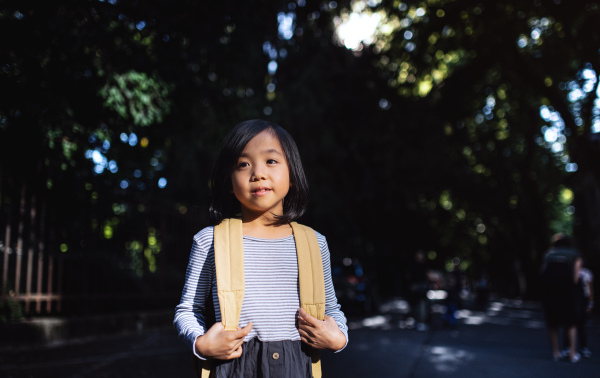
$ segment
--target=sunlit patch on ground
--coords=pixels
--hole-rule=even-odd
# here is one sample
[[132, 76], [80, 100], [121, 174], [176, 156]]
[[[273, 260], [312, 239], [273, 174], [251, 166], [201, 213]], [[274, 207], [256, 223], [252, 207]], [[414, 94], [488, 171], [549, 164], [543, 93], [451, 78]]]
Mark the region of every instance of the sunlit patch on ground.
[[434, 366], [436, 371], [446, 373], [456, 372], [461, 366], [471, 361], [475, 358], [474, 354], [461, 349], [442, 346], [431, 346], [428, 356], [428, 361]]
[[[490, 302], [486, 309], [474, 310], [464, 308], [457, 311], [456, 315], [461, 324], [476, 326], [486, 324], [517, 326], [534, 329], [543, 329], [545, 325], [541, 311], [538, 305], [517, 300], [503, 300], [501, 301]], [[381, 313], [374, 316], [348, 321], [349, 329], [379, 329], [383, 330], [398, 329], [415, 329], [416, 322], [410, 315], [410, 307], [407, 301], [403, 299], [397, 298], [386, 302], [380, 306]], [[430, 308], [431, 318], [440, 319], [447, 310], [441, 301], [433, 301]]]
[[518, 300], [501, 302], [491, 302], [486, 311], [473, 311], [466, 309], [462, 309], [457, 312], [457, 317], [462, 320], [462, 323], [470, 325], [492, 324], [501, 325], [518, 325], [527, 328], [540, 329], [546, 327], [539, 310], [534, 307], [530, 304], [526, 304]]

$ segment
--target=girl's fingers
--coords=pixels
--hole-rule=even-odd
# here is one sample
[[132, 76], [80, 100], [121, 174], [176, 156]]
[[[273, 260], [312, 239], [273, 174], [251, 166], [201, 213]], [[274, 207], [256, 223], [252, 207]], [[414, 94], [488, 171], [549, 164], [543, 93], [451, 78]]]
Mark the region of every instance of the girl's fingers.
[[238, 346], [235, 350], [232, 351], [230, 355], [231, 359], [238, 358], [242, 355], [242, 346]]
[[299, 332], [303, 332], [306, 335], [311, 337], [315, 337], [315, 329], [308, 325], [303, 325], [299, 327]]
[[252, 323], [250, 322], [243, 328], [238, 327], [237, 330], [233, 331], [230, 331], [234, 338], [236, 339], [243, 338], [248, 335], [252, 328]]
[[299, 329], [299, 333], [301, 337], [301, 338], [305, 338], [305, 339], [309, 337], [308, 333], [302, 329]]
[[313, 324], [300, 317], [298, 319], [298, 323], [299, 327], [303, 327], [307, 329], [314, 328], [316, 328], [315, 324]]
[[241, 346], [245, 338], [252, 328], [252, 323], [249, 323], [246, 327], [242, 328], [238, 327], [236, 331], [223, 331], [226, 340], [232, 345], [234, 350]]
[[230, 349], [223, 351], [223, 353], [221, 357], [216, 357], [219, 359], [228, 360], [238, 358], [242, 355], [243, 347], [241, 344], [237, 344], [239, 345], [236, 345]]
[[303, 319], [299, 317], [298, 320], [298, 326], [301, 327], [310, 327], [310, 324], [303, 320]]
[[300, 318], [308, 324], [312, 326], [315, 326], [319, 320], [315, 318], [306, 312], [304, 309], [300, 308], [299, 310]]
[[235, 349], [236, 350], [238, 350], [242, 348], [243, 342], [244, 340], [242, 339], [236, 344]]

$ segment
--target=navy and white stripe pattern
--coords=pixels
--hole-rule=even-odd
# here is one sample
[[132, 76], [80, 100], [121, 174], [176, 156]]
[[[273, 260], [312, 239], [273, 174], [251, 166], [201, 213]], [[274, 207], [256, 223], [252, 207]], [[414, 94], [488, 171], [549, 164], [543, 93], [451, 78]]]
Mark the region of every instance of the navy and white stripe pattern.
[[[243, 236], [244, 254], [245, 292], [239, 326], [243, 327], [252, 322], [253, 328], [244, 341], [257, 337], [262, 341], [301, 340], [296, 324], [296, 316], [300, 305], [296, 248], [293, 236], [280, 239], [265, 239]], [[195, 234], [186, 275], [186, 279], [180, 304], [176, 307], [174, 323], [181, 339], [196, 353], [194, 346], [196, 338], [205, 333], [206, 305], [211, 287], [215, 313], [217, 322], [221, 320], [216, 284], [213, 237], [213, 227], [208, 227]], [[321, 251], [325, 284], [326, 301], [325, 314], [334, 318], [340, 329], [348, 339], [348, 330], [345, 317], [338, 304], [331, 278], [330, 255], [325, 237], [317, 232], [317, 237]]]

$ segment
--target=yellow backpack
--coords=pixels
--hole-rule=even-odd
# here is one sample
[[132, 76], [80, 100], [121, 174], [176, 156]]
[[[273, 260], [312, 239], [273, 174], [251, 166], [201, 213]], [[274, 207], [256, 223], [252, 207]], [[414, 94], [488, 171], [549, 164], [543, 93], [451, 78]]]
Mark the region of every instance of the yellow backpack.
[[[236, 330], [239, 322], [245, 289], [243, 241], [242, 224], [241, 220], [231, 218], [224, 220], [214, 228], [214, 243], [217, 289], [221, 314], [221, 322], [226, 330]], [[315, 232], [309, 227], [291, 221], [297, 252], [299, 275], [300, 303], [302, 308], [312, 316], [320, 320], [324, 320], [325, 310], [325, 294], [323, 268], [320, 249]], [[212, 370], [212, 360], [203, 361], [195, 358], [197, 375], [203, 378], [209, 378]], [[322, 374], [319, 353], [317, 349], [311, 349], [312, 369], [313, 378], [321, 378]]]

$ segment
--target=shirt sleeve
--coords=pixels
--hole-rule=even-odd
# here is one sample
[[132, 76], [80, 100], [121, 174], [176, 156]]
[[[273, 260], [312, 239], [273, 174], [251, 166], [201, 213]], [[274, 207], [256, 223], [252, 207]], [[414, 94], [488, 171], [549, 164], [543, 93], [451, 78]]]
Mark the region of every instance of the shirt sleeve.
[[173, 323], [178, 333], [179, 338], [187, 345], [198, 358], [207, 359], [198, 354], [195, 349], [195, 343], [197, 338], [205, 333], [207, 329], [206, 327], [207, 311], [214, 311], [214, 307], [207, 310], [206, 306], [209, 302], [208, 295], [212, 295], [212, 284], [214, 276], [215, 267], [214, 262], [214, 248], [212, 245], [212, 228], [208, 228], [199, 232], [194, 238], [186, 274], [185, 282], [180, 303], [175, 307], [175, 315]]
[[347, 320], [344, 314], [341, 310], [341, 305], [338, 303], [333, 284], [332, 279], [331, 271], [330, 254], [327, 242], [324, 236], [317, 234], [321, 251], [321, 253], [325, 285], [325, 294], [326, 298], [325, 309], [325, 315], [332, 317], [336, 322], [339, 328], [346, 337], [346, 344], [342, 348], [334, 352], [336, 353], [342, 351], [347, 345], [349, 340], [348, 335], [348, 331]]

